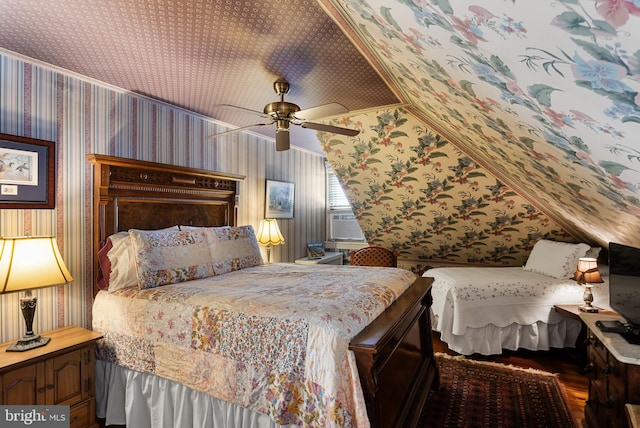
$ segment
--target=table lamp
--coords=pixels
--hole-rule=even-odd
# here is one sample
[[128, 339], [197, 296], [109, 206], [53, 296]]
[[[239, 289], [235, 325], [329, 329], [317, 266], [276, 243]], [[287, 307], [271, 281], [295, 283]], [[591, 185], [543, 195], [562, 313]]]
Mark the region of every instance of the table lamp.
[[584, 304], [579, 307], [580, 311], [593, 313], [598, 312], [598, 308], [592, 306], [593, 299], [592, 288], [592, 284], [597, 283], [602, 283], [604, 282], [601, 277], [598, 269], [597, 260], [594, 258], [580, 258], [573, 278], [575, 280], [581, 285], [585, 285], [585, 290], [583, 296]]
[[0, 294], [21, 291], [25, 291], [24, 297], [20, 298], [20, 306], [26, 325], [26, 334], [19, 340], [10, 346], [6, 351], [24, 351], [46, 345], [51, 339], [34, 333], [33, 324], [37, 303], [37, 297], [32, 295], [31, 290], [46, 287], [70, 283], [73, 279], [63, 261], [54, 237], [12, 237], [10, 238], [0, 238]]
[[257, 234], [257, 240], [261, 245], [266, 246], [267, 252], [267, 263], [270, 263], [270, 252], [272, 246], [276, 246], [280, 244], [284, 244], [285, 240], [279, 229], [278, 224], [276, 219], [265, 219], [260, 221], [260, 222]]

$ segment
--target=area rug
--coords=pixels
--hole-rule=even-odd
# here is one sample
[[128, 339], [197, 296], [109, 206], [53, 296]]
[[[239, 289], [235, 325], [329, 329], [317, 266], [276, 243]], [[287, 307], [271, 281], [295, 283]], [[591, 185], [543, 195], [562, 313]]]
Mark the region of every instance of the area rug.
[[459, 428], [488, 427], [503, 428], [507, 427], [536, 428], [576, 428], [565, 399], [562, 387], [554, 374], [537, 370], [520, 368], [497, 363], [473, 361], [460, 356], [453, 357], [437, 352], [436, 357], [440, 373], [440, 389], [429, 394], [427, 406], [420, 419], [419, 428]]

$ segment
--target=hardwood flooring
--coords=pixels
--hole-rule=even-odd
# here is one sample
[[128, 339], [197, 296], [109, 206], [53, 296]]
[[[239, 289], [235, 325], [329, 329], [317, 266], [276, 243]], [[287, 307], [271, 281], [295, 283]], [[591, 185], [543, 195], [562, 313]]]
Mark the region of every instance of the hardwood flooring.
[[[558, 374], [560, 382], [564, 388], [568, 405], [578, 428], [587, 427], [584, 418], [584, 408], [588, 395], [588, 376], [580, 373], [581, 365], [584, 365], [585, 357], [580, 350], [570, 349], [554, 349], [550, 351], [519, 351], [515, 352], [505, 351], [502, 355], [490, 356], [473, 355], [467, 358], [478, 360], [509, 364], [520, 367], [537, 369]], [[440, 340], [438, 333], [433, 333], [434, 351], [454, 355], [459, 355], [448, 349], [446, 344]]]

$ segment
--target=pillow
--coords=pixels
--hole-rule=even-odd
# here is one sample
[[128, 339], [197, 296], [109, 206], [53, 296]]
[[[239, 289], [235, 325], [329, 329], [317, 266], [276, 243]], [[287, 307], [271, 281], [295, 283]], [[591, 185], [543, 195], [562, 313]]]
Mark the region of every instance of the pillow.
[[245, 268], [263, 264], [263, 261], [254, 231], [251, 225], [246, 226], [232, 227], [227, 226], [203, 228], [206, 234], [212, 259], [213, 267], [215, 274], [221, 274]]
[[598, 258], [601, 251], [601, 247], [590, 247], [590, 249], [586, 252], [584, 257], [599, 259]]
[[133, 253], [130, 237], [128, 232], [119, 232], [108, 237], [101, 246], [98, 252], [98, 260], [99, 266], [97, 284], [99, 288], [103, 290], [114, 291], [119, 289], [138, 285], [138, 281], [135, 264], [135, 259]]
[[524, 267], [525, 270], [535, 272], [556, 278], [571, 278], [575, 271], [579, 258], [584, 257], [590, 246], [584, 243], [574, 244], [552, 241], [543, 239], [536, 243]]
[[212, 276], [214, 273], [206, 237], [203, 231], [193, 230], [187, 231], [173, 230], [148, 231], [133, 229], [128, 231], [132, 242], [136, 264], [136, 268], [139, 287], [143, 289]]

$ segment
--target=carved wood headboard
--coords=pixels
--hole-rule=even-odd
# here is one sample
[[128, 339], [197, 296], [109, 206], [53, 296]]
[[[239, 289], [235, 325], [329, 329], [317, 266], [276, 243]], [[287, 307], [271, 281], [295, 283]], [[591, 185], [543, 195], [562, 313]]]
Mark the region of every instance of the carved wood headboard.
[[153, 230], [179, 225], [210, 226], [236, 225], [239, 184], [245, 177], [243, 176], [151, 162], [134, 160], [95, 154], [87, 155], [88, 161], [94, 165], [93, 192], [93, 226], [94, 294], [98, 291], [96, 283], [98, 268], [97, 254], [100, 242], [110, 235], [120, 231], [125, 231], [131, 228]]

